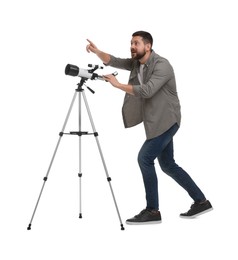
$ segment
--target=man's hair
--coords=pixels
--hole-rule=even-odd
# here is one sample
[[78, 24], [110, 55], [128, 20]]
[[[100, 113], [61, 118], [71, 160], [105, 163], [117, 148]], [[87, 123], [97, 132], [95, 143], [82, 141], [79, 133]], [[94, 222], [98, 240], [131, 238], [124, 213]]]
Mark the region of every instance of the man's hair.
[[136, 31], [138, 32], [134, 32], [132, 35], [134, 38], [134, 36], [138, 36], [142, 37], [143, 42], [146, 43], [150, 43], [152, 48], [153, 43], [153, 39], [151, 34], [145, 31]]

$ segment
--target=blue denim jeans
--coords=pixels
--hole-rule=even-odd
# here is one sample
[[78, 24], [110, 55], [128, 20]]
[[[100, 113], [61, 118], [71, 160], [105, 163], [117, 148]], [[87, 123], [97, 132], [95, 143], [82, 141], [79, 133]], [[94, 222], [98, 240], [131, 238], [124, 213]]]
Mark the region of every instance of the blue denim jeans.
[[155, 159], [157, 158], [161, 168], [163, 172], [164, 172], [171, 177], [180, 185], [186, 190], [192, 199], [196, 202], [200, 202], [206, 199], [203, 193], [188, 174], [180, 167], [176, 164], [174, 159], [173, 144], [173, 137], [177, 131], [179, 127], [176, 123], [171, 128], [161, 135], [152, 139], [146, 140], [143, 145], [138, 155], [138, 161], [142, 174], [145, 188], [147, 205], [147, 209], [159, 209], [158, 186], [157, 177], [154, 164]]

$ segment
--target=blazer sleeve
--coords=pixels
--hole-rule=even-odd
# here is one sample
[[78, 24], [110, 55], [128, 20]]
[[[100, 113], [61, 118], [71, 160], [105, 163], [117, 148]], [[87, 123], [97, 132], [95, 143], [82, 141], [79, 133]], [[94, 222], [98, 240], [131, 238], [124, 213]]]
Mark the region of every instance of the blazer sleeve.
[[115, 68], [127, 70], [131, 70], [133, 66], [133, 60], [129, 58], [124, 58], [126, 59], [120, 58], [116, 58], [115, 56], [111, 55], [110, 54], [110, 59], [109, 63], [103, 65], [108, 66], [110, 66]]

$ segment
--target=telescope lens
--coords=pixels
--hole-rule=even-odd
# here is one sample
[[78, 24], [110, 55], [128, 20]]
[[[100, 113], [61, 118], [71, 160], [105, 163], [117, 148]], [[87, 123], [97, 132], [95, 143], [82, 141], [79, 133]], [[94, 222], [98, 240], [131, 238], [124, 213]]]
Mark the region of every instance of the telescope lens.
[[78, 67], [74, 65], [68, 64], [65, 69], [65, 74], [68, 75], [73, 76], [77, 76], [79, 72], [79, 68]]

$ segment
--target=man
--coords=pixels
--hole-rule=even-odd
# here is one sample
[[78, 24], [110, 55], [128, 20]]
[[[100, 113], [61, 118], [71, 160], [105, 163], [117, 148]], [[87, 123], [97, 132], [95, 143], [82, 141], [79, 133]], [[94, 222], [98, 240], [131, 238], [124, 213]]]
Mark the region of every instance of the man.
[[145, 188], [147, 205], [139, 214], [126, 221], [127, 224], [140, 224], [161, 223], [161, 218], [159, 207], [157, 177], [154, 165], [154, 159], [158, 159], [161, 169], [186, 190], [194, 202], [190, 209], [185, 213], [180, 214], [181, 217], [191, 218], [206, 212], [212, 209], [211, 203], [207, 200], [202, 192], [189, 175], [180, 167], [175, 162], [173, 152], [173, 137], [179, 128], [181, 119], [180, 108], [180, 104], [177, 93], [175, 77], [173, 69], [168, 60], [156, 54], [152, 48], [153, 43], [153, 39], [150, 33], [143, 31], [133, 33], [131, 41], [131, 58], [124, 59], [113, 56], [98, 49], [94, 43], [88, 40], [87, 51], [95, 53], [101, 60], [106, 65], [130, 71], [129, 84], [121, 84], [114, 75], [105, 75], [104, 79], [109, 82], [113, 86], [126, 92], [122, 111], [125, 128], [131, 127], [143, 122], [146, 134], [146, 139], [139, 152], [138, 157], [138, 161], [141, 171]]

